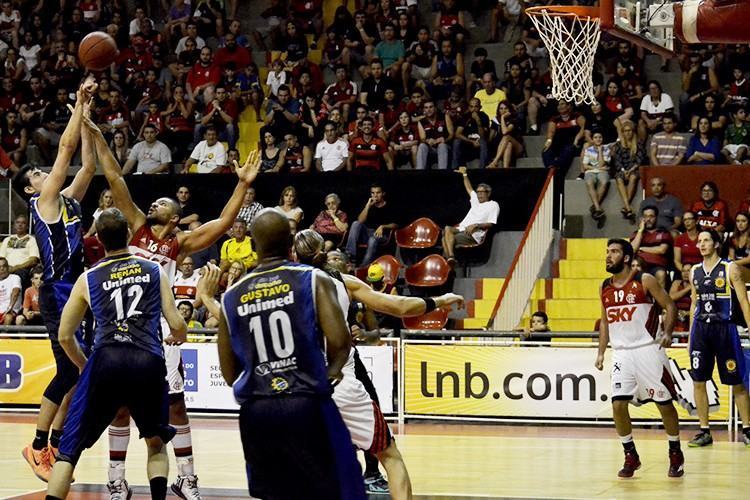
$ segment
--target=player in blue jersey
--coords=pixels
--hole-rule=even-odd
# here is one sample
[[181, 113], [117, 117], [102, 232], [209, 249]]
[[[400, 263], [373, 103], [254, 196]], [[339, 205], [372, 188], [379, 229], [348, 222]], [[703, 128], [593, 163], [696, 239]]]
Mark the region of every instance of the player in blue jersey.
[[[716, 360], [721, 382], [732, 387], [735, 401], [742, 421], [743, 442], [750, 447], [750, 398], [744, 384], [747, 373], [745, 360], [734, 319], [740, 311], [746, 325], [750, 325], [750, 305], [741, 271], [736, 264], [719, 257], [721, 238], [715, 230], [704, 230], [699, 233], [697, 244], [704, 261], [691, 269], [692, 304], [690, 312], [691, 328], [689, 342], [691, 365], [690, 375], [693, 380], [694, 394], [701, 431], [687, 444], [691, 447], [710, 446], [713, 442], [709, 426], [709, 407], [706, 382], [711, 379]], [[735, 310], [738, 303], [741, 311]]]
[[[75, 281], [83, 270], [83, 238], [80, 203], [96, 170], [93, 148], [88, 147], [91, 138], [84, 134], [82, 166], [69, 186], [63, 189], [71, 160], [81, 139], [82, 117], [88, 110], [88, 104], [97, 87], [90, 76], [77, 91], [77, 100], [69, 122], [61, 136], [58, 153], [50, 173], [31, 166], [24, 167], [14, 176], [13, 187], [28, 202], [33, 222], [33, 229], [40, 252], [44, 280], [39, 291], [39, 302], [41, 314], [48, 332], [56, 364], [56, 373], [44, 392], [37, 421], [36, 434], [32, 444], [25, 447], [22, 453], [36, 475], [44, 481], [48, 480], [58, 447], [70, 391], [78, 380], [78, 370], [65, 355], [58, 341], [58, 330], [61, 312]], [[83, 332], [78, 330], [78, 341], [82, 341]]]
[[288, 261], [291, 244], [289, 224], [285, 216], [272, 209], [265, 209], [255, 219], [251, 228], [259, 258], [259, 265], [223, 295], [218, 337], [219, 358], [223, 377], [233, 388], [235, 397], [240, 406], [240, 428], [251, 495], [266, 499], [350, 500], [366, 498], [360, 467], [351, 444], [351, 437], [332, 398], [333, 387], [343, 379], [342, 371], [351, 347], [351, 339], [337, 298], [335, 285], [330, 277], [313, 267]]
[[[128, 222], [117, 208], [110, 208], [101, 213], [96, 222], [97, 235], [107, 252], [104, 259], [77, 279], [63, 311], [59, 329], [59, 341], [66, 354], [82, 373], [72, 398], [57, 459], [50, 479], [46, 499], [66, 499], [75, 466], [83, 450], [94, 445], [122, 406], [128, 407], [148, 448], [147, 472], [153, 499], [165, 499], [167, 490], [168, 462], [165, 445], [175, 434], [175, 429], [169, 425], [166, 371], [160, 323], [163, 314], [176, 341], [185, 341], [187, 327], [176, 307], [169, 281], [158, 264], [132, 255], [128, 250]], [[92, 310], [96, 326], [92, 353], [88, 360], [75, 337], [75, 332], [88, 307]]]

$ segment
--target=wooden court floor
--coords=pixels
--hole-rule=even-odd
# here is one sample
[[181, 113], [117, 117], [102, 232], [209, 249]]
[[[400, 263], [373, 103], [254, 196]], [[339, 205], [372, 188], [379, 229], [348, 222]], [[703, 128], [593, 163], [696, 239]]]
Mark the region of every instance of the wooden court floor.
[[[703, 449], [691, 449], [684, 446], [694, 431], [686, 428], [682, 434], [686, 475], [680, 479], [667, 479], [667, 443], [661, 430], [635, 430], [634, 435], [643, 466], [632, 480], [620, 480], [615, 476], [622, 463], [622, 450], [612, 428], [434, 424], [410, 423], [396, 436], [411, 475], [416, 499], [515, 498], [533, 499], [612, 498], [665, 499], [688, 498], [737, 499], [748, 498], [746, 479], [750, 474], [750, 448], [729, 441], [725, 431], [714, 431], [714, 446]], [[192, 419], [196, 471], [206, 499], [247, 498], [241, 447], [235, 421], [226, 419]], [[44, 484], [35, 478], [21, 456], [21, 448], [34, 437], [32, 416], [0, 414], [0, 498], [44, 499]], [[107, 443], [105, 435], [81, 460], [76, 471], [76, 493], [71, 494], [70, 499], [106, 499], [102, 485], [106, 481]], [[134, 438], [138, 433], [134, 430], [128, 457], [128, 478], [131, 485], [139, 485], [134, 499], [148, 498], [145, 474], [145, 446]], [[170, 472], [173, 478], [175, 467], [172, 461]]]

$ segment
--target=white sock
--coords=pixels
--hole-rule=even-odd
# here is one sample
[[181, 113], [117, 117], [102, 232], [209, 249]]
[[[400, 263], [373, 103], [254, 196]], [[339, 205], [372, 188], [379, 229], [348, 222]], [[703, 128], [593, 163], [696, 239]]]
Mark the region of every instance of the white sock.
[[173, 425], [177, 431], [175, 436], [172, 440], [177, 466], [179, 476], [186, 476], [194, 474], [193, 455], [190, 424], [184, 425]]
[[673, 442], [679, 442], [680, 440], [680, 438], [679, 433], [678, 435], [672, 436], [673, 435], [668, 435], [668, 441]]
[[122, 427], [110, 426], [108, 434], [109, 441], [110, 459], [108, 474], [109, 481], [121, 480], [125, 478], [125, 463], [128, 445], [130, 438], [130, 426]]
[[619, 436], [621, 443], [625, 444], [628, 443], [633, 442], [633, 440], [632, 433], [624, 436]]

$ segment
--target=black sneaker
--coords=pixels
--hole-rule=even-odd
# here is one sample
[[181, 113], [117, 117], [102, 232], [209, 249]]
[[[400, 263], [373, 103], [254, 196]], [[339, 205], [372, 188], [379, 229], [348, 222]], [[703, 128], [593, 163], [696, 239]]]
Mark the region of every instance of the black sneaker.
[[364, 478], [365, 487], [367, 493], [372, 494], [389, 494], [389, 489], [387, 480], [383, 476], [379, 471], [376, 475], [369, 476]]
[[713, 440], [711, 434], [707, 432], [698, 432], [693, 439], [688, 442], [688, 447], [703, 447], [708, 446], [713, 444]]
[[623, 467], [618, 473], [618, 477], [623, 478], [629, 478], [633, 477], [635, 470], [637, 470], [641, 467], [641, 463], [637, 454], [632, 452], [625, 452], [625, 458]]
[[681, 450], [670, 450], [669, 455], [670, 465], [668, 471], [668, 477], [673, 478], [678, 478], [684, 476], [684, 456]]

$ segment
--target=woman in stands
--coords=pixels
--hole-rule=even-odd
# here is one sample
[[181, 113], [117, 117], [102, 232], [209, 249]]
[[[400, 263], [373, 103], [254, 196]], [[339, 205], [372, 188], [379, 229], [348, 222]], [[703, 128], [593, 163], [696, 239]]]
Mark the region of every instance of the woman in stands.
[[699, 165], [704, 165], [715, 164], [721, 162], [721, 144], [718, 138], [714, 135], [711, 127], [711, 123], [708, 117], [701, 117], [697, 122], [697, 126], [695, 134], [691, 137], [685, 154], [687, 163]]
[[735, 230], [730, 244], [728, 257], [730, 261], [734, 261], [743, 272], [743, 276], [747, 277], [750, 273], [750, 215], [746, 212], [739, 212], [735, 218]]
[[190, 153], [189, 145], [193, 142], [194, 122], [194, 103], [188, 99], [184, 87], [177, 85], [174, 88], [165, 110], [162, 114], [165, 119], [165, 133], [163, 137], [164, 143], [168, 145], [172, 151], [172, 157], [175, 163], [181, 163], [185, 161]]
[[17, 112], [11, 109], [5, 113], [5, 122], [0, 130], [0, 144], [7, 155], [11, 158], [15, 165], [19, 167], [25, 164], [24, 160], [28, 143], [28, 131], [19, 122]]
[[100, 214], [105, 210], [114, 206], [114, 199], [111, 190], [105, 189], [100, 193], [98, 201], [98, 206], [93, 215], [93, 220], [90, 228], [87, 232], [84, 237], [85, 238], [92, 236], [96, 233], [96, 222]]
[[329, 113], [328, 119], [336, 128], [336, 136], [346, 141], [347, 139], [347, 131], [344, 120], [339, 109], [335, 108]]
[[271, 127], [265, 127], [262, 132], [261, 165], [261, 172], [279, 172], [284, 164], [284, 156], [282, 150], [278, 145], [278, 142]]
[[497, 168], [502, 161], [502, 168], [510, 168], [514, 163], [516, 159], [522, 155], [524, 151], [523, 135], [523, 126], [520, 118], [509, 101], [505, 100], [498, 104], [496, 116], [491, 123], [491, 134], [490, 143], [494, 143], [499, 140], [497, 152], [494, 158], [487, 166], [487, 168]]
[[302, 220], [304, 216], [304, 212], [298, 205], [296, 189], [292, 186], [286, 186], [282, 192], [279, 201], [279, 205], [274, 208], [289, 219], [293, 221], [298, 225]]
[[696, 214], [688, 210], [683, 213], [682, 221], [685, 229], [683, 233], [676, 237], [673, 246], [675, 268], [679, 270], [685, 265], [694, 265], [702, 262], [702, 257], [697, 246], [699, 231]]
[[130, 155], [130, 149], [128, 147], [125, 135], [122, 131], [118, 130], [113, 134], [113, 138], [110, 144], [110, 148], [113, 152], [115, 158], [122, 168]]
[[411, 161], [412, 168], [416, 168], [417, 151], [419, 143], [419, 136], [416, 124], [411, 121], [410, 113], [404, 110], [398, 116], [398, 123], [391, 131], [389, 137], [389, 148], [394, 160], [394, 165], [398, 166]]
[[392, 130], [396, 128], [399, 122], [399, 115], [406, 110], [405, 104], [397, 96], [395, 90], [391, 88], [387, 88], [384, 93], [384, 101], [381, 107], [378, 111], [378, 118], [381, 129], [385, 131], [386, 135], [389, 135]]
[[648, 94], [642, 100], [640, 106], [640, 119], [638, 123], [638, 136], [640, 141], [645, 143], [649, 135], [652, 135], [662, 130], [661, 120], [664, 115], [674, 111], [674, 104], [671, 97], [662, 91], [662, 87], [660, 83], [655, 80], [648, 81]]
[[726, 115], [722, 112], [717, 104], [717, 97], [713, 94], [708, 94], [705, 98], [701, 109], [694, 113], [691, 118], [691, 131], [698, 131], [698, 123], [701, 118], [707, 118], [709, 122], [712, 134], [717, 135], [720, 140], [729, 121]]
[[301, 118], [299, 123], [303, 130], [304, 137], [300, 137], [300, 142], [304, 145], [308, 145], [314, 149], [315, 145], [323, 138], [323, 130], [327, 115], [325, 109], [320, 103], [316, 94], [311, 92], [305, 95], [303, 101], [301, 109]]
[[639, 109], [641, 101], [644, 96], [642, 84], [636, 75], [623, 62], [618, 61], [616, 65], [616, 73], [613, 79], [617, 81], [620, 87], [622, 95], [628, 99], [634, 109]]
[[729, 211], [726, 202], [720, 199], [718, 186], [713, 181], [706, 181], [701, 185], [700, 192], [700, 199], [695, 201], [690, 207], [690, 211], [696, 215], [696, 220], [699, 230], [710, 229], [714, 229], [721, 235], [725, 232], [730, 222]]
[[[623, 205], [621, 212], [624, 218], [635, 221], [635, 215], [631, 205], [638, 183], [640, 174], [639, 169], [647, 159], [647, 155], [644, 145], [637, 139], [634, 123], [628, 119], [620, 123], [620, 136], [612, 150], [612, 158], [618, 192], [621, 198]], [[609, 93], [611, 93], [613, 88], [609, 87]]]
[[324, 201], [325, 205], [325, 209], [320, 212], [313, 223], [309, 228], [320, 234], [325, 241], [324, 246], [324, 252], [328, 252], [343, 243], [343, 238], [349, 227], [347, 214], [339, 209], [341, 199], [335, 192], [327, 195]]
[[621, 87], [616, 79], [612, 78], [607, 84], [607, 91], [605, 95], [603, 104], [616, 118], [621, 126], [627, 121], [631, 119], [633, 115], [633, 109], [628, 99], [622, 93]]
[[[669, 292], [670, 297], [674, 301], [677, 308], [677, 316], [674, 331], [681, 332], [685, 332], [689, 331], [689, 320], [691, 304], [691, 295], [692, 287], [690, 281], [690, 276], [692, 265], [686, 263], [682, 267], [678, 268], [681, 272], [680, 278], [674, 280], [671, 285]], [[687, 343], [687, 339], [680, 339], [679, 343]]]

